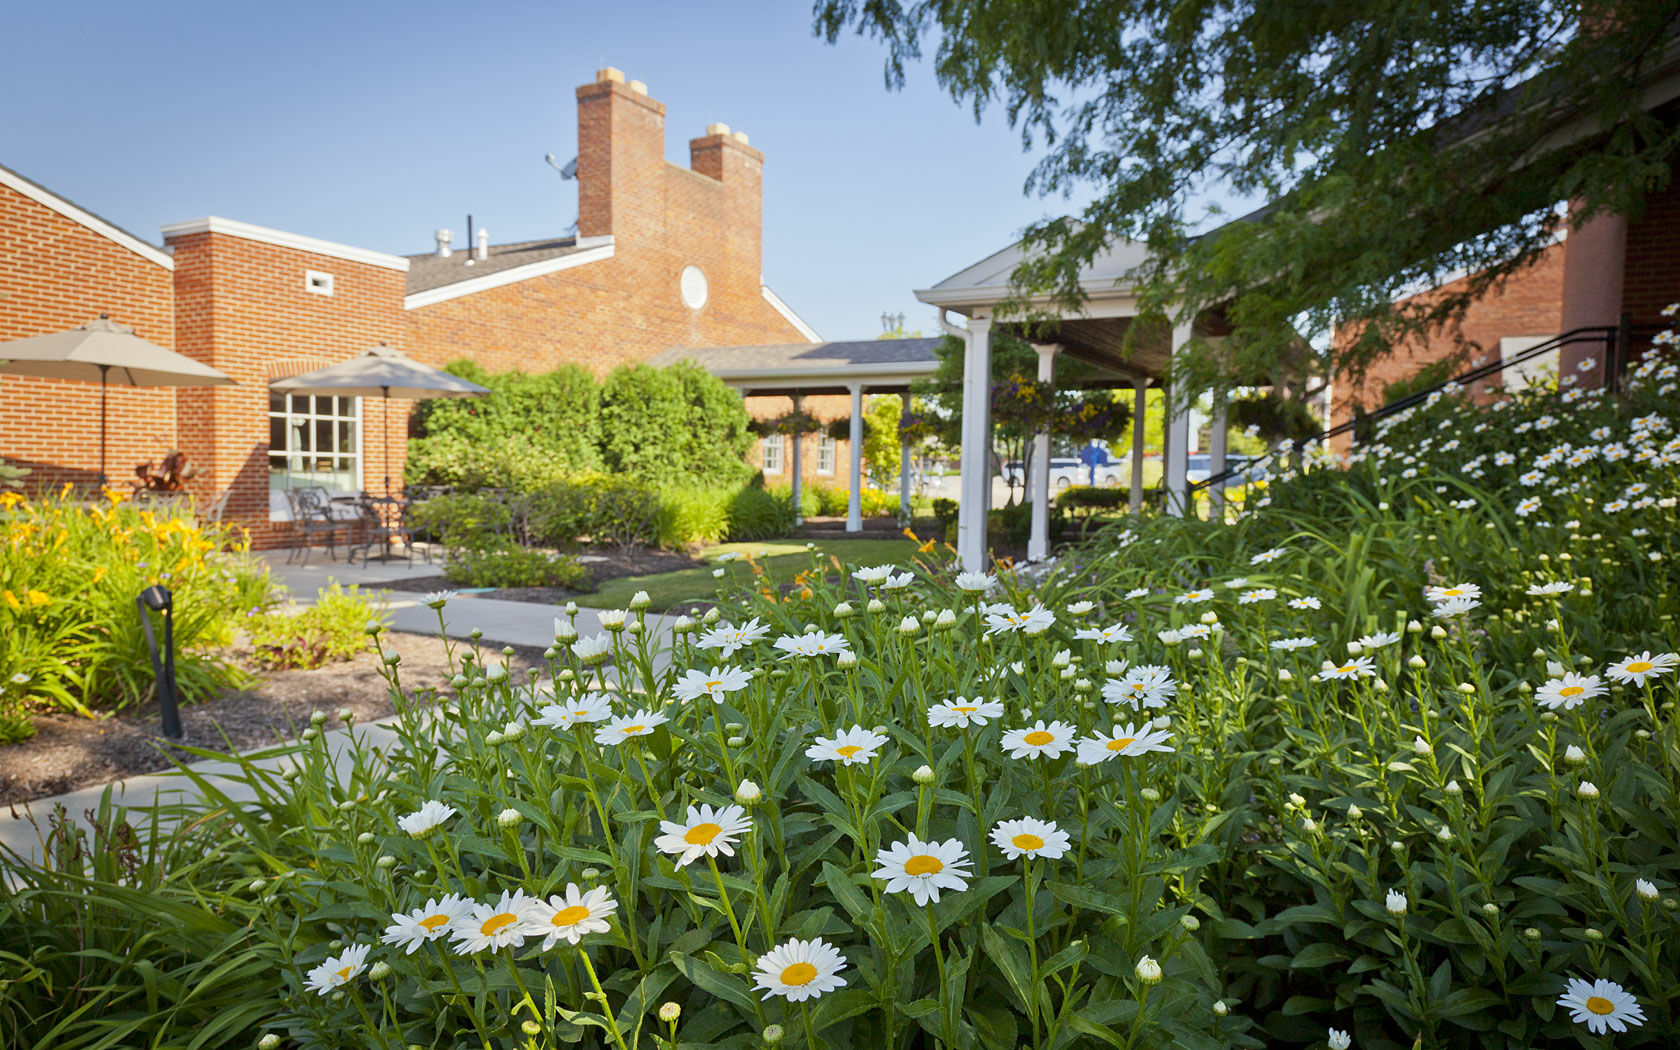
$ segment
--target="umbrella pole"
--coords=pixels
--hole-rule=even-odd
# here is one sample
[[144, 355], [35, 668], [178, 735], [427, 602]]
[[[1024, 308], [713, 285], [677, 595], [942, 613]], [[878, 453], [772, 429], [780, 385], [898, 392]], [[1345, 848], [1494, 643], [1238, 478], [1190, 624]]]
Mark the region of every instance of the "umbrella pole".
[[389, 468], [390, 453], [389, 444], [389, 387], [382, 387], [382, 410], [384, 458], [385, 462], [385, 494], [388, 499], [392, 495]]
[[99, 488], [102, 493], [107, 484], [107, 381], [109, 366], [100, 365], [101, 381], [100, 454], [99, 483]]

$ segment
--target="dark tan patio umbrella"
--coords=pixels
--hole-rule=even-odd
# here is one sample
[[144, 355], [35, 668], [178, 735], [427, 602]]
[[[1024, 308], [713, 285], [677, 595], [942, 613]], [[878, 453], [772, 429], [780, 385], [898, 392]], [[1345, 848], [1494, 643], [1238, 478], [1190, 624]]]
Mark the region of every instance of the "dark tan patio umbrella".
[[[348, 361], [272, 382], [270, 390], [281, 394], [378, 397], [385, 402], [384, 413], [388, 424], [388, 403], [391, 398], [419, 400], [486, 396], [490, 393], [488, 389], [452, 374], [415, 361], [383, 342]], [[390, 496], [389, 442], [385, 446], [385, 491]]]
[[132, 328], [112, 321], [102, 314], [100, 318], [71, 330], [0, 343], [0, 373], [100, 382], [101, 392], [100, 433], [100, 486], [106, 483], [107, 388], [110, 383], [134, 387], [198, 387], [236, 384], [233, 378], [194, 359], [156, 345], [135, 335]]

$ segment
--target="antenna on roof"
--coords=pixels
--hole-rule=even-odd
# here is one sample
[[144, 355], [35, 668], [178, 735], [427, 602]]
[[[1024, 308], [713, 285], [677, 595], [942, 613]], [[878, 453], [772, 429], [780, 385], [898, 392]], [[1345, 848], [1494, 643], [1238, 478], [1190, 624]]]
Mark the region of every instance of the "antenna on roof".
[[545, 155], [545, 160], [549, 166], [555, 170], [563, 180], [571, 180], [576, 178], [577, 172], [577, 156], [573, 158], [564, 165], [557, 163], [554, 153], [550, 152]]

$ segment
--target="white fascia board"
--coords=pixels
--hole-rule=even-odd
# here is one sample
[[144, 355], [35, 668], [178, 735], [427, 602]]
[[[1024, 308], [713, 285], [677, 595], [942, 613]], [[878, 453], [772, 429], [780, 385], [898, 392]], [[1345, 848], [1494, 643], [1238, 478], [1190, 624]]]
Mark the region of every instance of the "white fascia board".
[[761, 284], [761, 291], [764, 298], [774, 309], [798, 331], [810, 341], [814, 343], [822, 341], [817, 332], [801, 318], [767, 286]]
[[[1009, 287], [1001, 285], [954, 289], [937, 288], [916, 290], [912, 292], [919, 301], [958, 313], [966, 317], [991, 316], [997, 304], [1011, 298]], [[1067, 318], [1127, 317], [1137, 315], [1138, 303], [1134, 288], [1116, 285], [1110, 278], [1080, 282], [1080, 289], [1089, 297], [1079, 311], [1065, 314]], [[1061, 311], [1048, 295], [1031, 296], [1025, 301], [1030, 305]]]
[[0, 166], [0, 185], [4, 185], [90, 230], [168, 270], [174, 270], [174, 260], [166, 251], [144, 241]]
[[851, 382], [888, 379], [907, 380], [931, 376], [937, 372], [938, 362], [914, 363], [899, 363], [847, 366], [833, 370], [818, 370], [797, 367], [781, 368], [745, 368], [708, 370], [712, 375], [728, 384], [740, 384], [785, 383], [791, 385], [846, 385]]
[[404, 272], [410, 268], [406, 258], [210, 215], [204, 218], [164, 226], [160, 229], [165, 238], [208, 232], [230, 236]]
[[551, 274], [614, 257], [614, 237], [608, 236], [578, 238], [577, 245], [581, 250], [548, 260], [517, 267], [408, 295], [404, 300], [404, 309], [415, 309], [460, 297]]

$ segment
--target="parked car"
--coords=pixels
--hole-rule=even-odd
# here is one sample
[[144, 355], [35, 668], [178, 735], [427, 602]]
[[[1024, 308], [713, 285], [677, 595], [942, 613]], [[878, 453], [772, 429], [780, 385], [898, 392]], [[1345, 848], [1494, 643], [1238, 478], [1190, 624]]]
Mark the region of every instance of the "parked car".
[[[1073, 457], [1052, 457], [1050, 464], [1050, 482], [1052, 490], [1061, 490], [1076, 485], [1087, 485], [1090, 480], [1090, 468]], [[1095, 468], [1096, 483], [1100, 486], [1111, 486], [1119, 484], [1121, 479], [1120, 463], [1111, 462]], [[1021, 461], [1010, 461], [1003, 465], [1001, 475], [1008, 484], [1015, 485], [1021, 484], [1024, 472]]]
[[[1264, 479], [1269, 473], [1264, 465], [1257, 463], [1255, 457], [1233, 454], [1226, 457], [1226, 469], [1235, 472], [1227, 480], [1227, 484], [1236, 485]], [[1194, 485], [1205, 481], [1212, 476], [1211, 465], [1211, 456], [1207, 454], [1192, 454], [1187, 459], [1187, 480]]]

